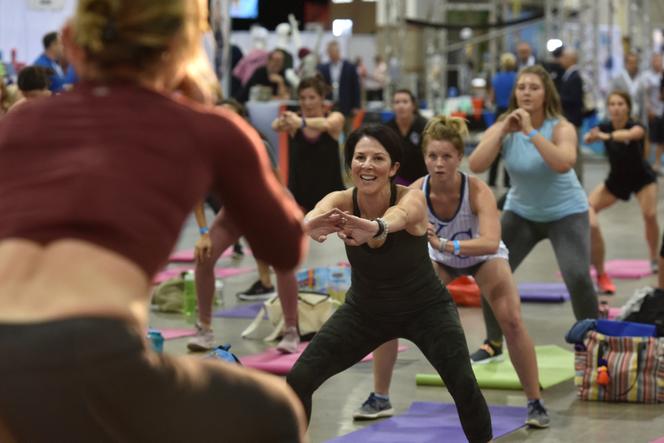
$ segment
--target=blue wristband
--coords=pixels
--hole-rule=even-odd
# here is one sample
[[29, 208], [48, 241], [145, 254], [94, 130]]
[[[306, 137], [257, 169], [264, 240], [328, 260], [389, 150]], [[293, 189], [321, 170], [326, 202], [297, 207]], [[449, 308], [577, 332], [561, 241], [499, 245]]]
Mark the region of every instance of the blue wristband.
[[534, 136], [538, 134], [538, 132], [537, 130], [533, 128], [530, 132], [526, 135], [529, 140], [531, 140]]
[[304, 117], [303, 116], [301, 117], [302, 121], [301, 128], [305, 128], [306, 126], [306, 121]]
[[460, 254], [460, 245], [459, 240], [454, 240], [453, 242], [453, 246], [454, 248], [453, 253], [455, 256], [459, 256]]
[[199, 230], [200, 235], [203, 235], [208, 234], [209, 230], [210, 229], [206, 226], [204, 227], [200, 227]]

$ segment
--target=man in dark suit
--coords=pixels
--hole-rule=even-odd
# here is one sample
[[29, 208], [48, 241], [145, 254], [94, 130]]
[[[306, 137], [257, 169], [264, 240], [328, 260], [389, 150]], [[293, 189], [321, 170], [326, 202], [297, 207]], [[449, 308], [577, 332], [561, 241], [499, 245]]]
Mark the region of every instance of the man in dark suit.
[[340, 111], [346, 118], [347, 123], [350, 123], [351, 118], [359, 109], [361, 105], [359, 75], [358, 77], [356, 66], [346, 60], [341, 59], [340, 49], [337, 41], [331, 41], [326, 48], [330, 62], [318, 66], [318, 70], [324, 78], [332, 87], [332, 94], [327, 98], [332, 100]]
[[[562, 73], [554, 79], [560, 96], [562, 109], [564, 117], [576, 127], [577, 135], [579, 135], [584, 116], [584, 87], [582, 78], [577, 65], [577, 55], [576, 51], [570, 48], [564, 48], [558, 60]], [[577, 160], [574, 168], [581, 183], [583, 183], [583, 164], [579, 142], [577, 145]]]

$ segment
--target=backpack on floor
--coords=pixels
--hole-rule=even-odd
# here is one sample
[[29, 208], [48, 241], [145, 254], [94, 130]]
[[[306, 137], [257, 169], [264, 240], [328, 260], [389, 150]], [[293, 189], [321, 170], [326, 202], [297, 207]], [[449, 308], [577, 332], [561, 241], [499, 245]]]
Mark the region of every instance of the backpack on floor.
[[621, 317], [624, 315], [624, 321], [652, 324], [657, 327], [657, 335], [660, 337], [664, 336], [664, 291], [660, 289], [647, 288], [650, 290], [641, 299], [638, 307], [625, 315], [621, 311]]
[[184, 298], [184, 279], [181, 277], [174, 277], [158, 285], [154, 290], [152, 297], [152, 303], [159, 312], [172, 312], [181, 313], [183, 308]]

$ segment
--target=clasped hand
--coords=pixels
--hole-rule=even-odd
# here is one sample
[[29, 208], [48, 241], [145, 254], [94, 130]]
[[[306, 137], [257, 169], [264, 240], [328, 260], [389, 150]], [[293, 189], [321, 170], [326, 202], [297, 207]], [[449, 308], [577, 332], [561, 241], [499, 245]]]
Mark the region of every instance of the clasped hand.
[[306, 223], [306, 228], [310, 237], [319, 242], [325, 241], [328, 235], [336, 232], [338, 237], [343, 240], [346, 244], [353, 246], [357, 246], [365, 243], [376, 234], [378, 227], [376, 222], [352, 215], [335, 208], [327, 212], [311, 218]]
[[521, 108], [518, 108], [510, 113], [505, 119], [503, 123], [503, 132], [506, 134], [520, 131], [526, 135], [530, 133], [533, 129], [530, 114], [529, 112]]

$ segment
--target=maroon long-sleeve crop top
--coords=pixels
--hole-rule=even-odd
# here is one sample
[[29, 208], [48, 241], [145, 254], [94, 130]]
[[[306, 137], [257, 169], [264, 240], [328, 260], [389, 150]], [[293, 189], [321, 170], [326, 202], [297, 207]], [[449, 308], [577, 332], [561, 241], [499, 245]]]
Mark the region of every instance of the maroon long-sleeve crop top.
[[256, 256], [280, 268], [293, 268], [302, 257], [305, 247], [300, 211], [274, 177], [263, 144], [254, 130], [239, 117], [228, 111], [204, 108], [184, 100], [174, 99], [132, 84], [101, 85], [88, 83], [77, 86], [74, 91], [22, 105], [0, 121], [0, 240], [11, 238], [29, 239], [45, 245], [55, 240], [69, 238], [84, 240], [116, 252], [136, 263], [150, 276], [164, 264], [178, 237], [183, 223], [195, 204], [211, 189], [222, 198], [228, 214], [249, 241]]

